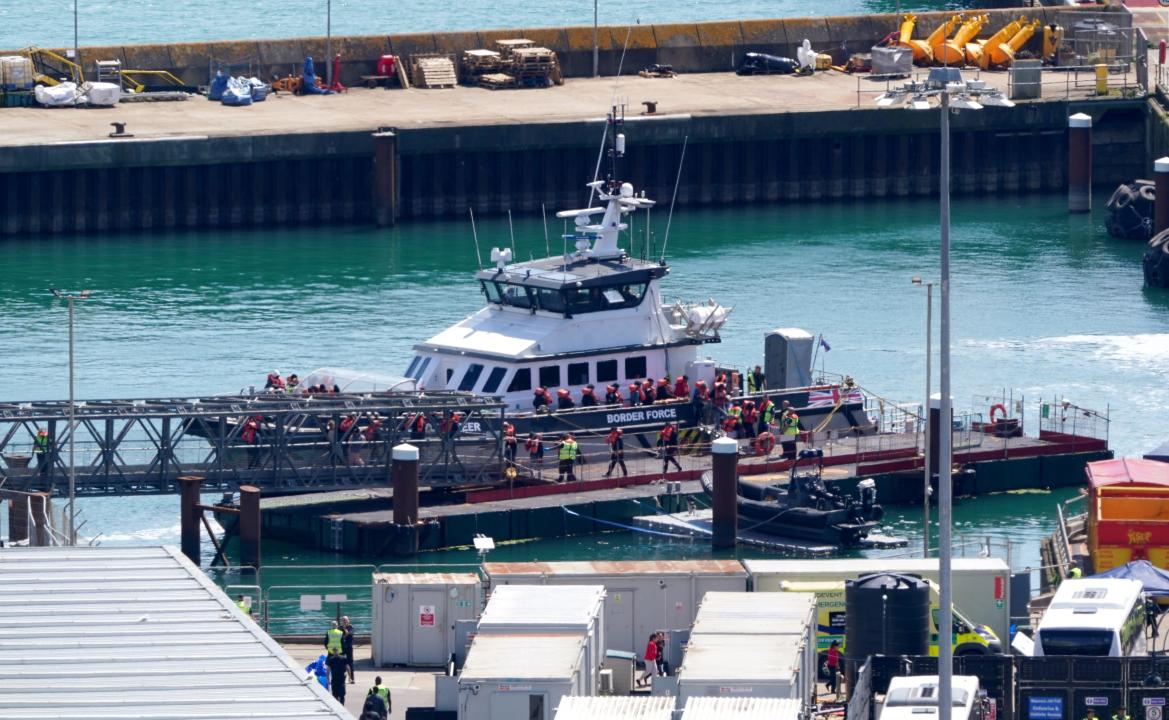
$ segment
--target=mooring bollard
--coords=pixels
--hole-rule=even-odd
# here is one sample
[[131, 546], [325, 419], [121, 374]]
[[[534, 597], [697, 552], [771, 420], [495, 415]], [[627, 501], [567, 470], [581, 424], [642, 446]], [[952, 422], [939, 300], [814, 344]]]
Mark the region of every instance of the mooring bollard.
[[392, 448], [391, 472], [393, 496], [394, 553], [398, 555], [414, 555], [418, 548], [418, 519], [419, 497], [418, 486], [420, 453], [418, 448], [409, 444], [400, 444]]
[[737, 474], [738, 444], [735, 440], [723, 437], [712, 441], [712, 511], [712, 547], [716, 549], [735, 547], [737, 539]]
[[1089, 212], [1091, 207], [1091, 177], [1092, 155], [1091, 139], [1092, 117], [1083, 113], [1077, 113], [1068, 118], [1068, 212]]
[[240, 488], [240, 513], [239, 518], [240, 550], [240, 565], [259, 569], [261, 565], [261, 519], [260, 506], [261, 490], [257, 487], [243, 484]]

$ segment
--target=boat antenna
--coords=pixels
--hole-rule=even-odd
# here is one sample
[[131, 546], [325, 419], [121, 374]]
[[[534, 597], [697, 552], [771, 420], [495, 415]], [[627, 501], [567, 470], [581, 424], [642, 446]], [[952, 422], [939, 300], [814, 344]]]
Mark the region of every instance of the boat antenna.
[[566, 272], [567, 268], [567, 222], [565, 219], [564, 226], [564, 231], [562, 234], [563, 250], [562, 261], [563, 259], [562, 268], [562, 272]]
[[[618, 88], [624, 61], [631, 37], [632, 25], [627, 28], [627, 34], [619, 61], [618, 68], [610, 103], [610, 107], [615, 107]], [[594, 172], [593, 183], [597, 181], [604, 156], [606, 143], [608, 139], [608, 129], [613, 117], [610, 117], [603, 127], [603, 131]], [[596, 186], [590, 188], [589, 200], [587, 206], [589, 208], [593, 207], [593, 200], [597, 191]], [[635, 21], [640, 25], [640, 18]]]
[[473, 212], [473, 208], [469, 207], [469, 211], [474, 241], [479, 269], [483, 268], [476, 227]]
[[688, 141], [688, 136], [685, 136], [674, 187], [667, 224], [663, 241], [663, 247], [659, 262], [664, 264], [675, 204]]
[[542, 211], [546, 250], [546, 256], [551, 256], [550, 247], [546, 209], [546, 205], [542, 202]]
[[509, 230], [511, 245], [512, 252], [513, 256], [516, 256], [515, 242], [514, 235], [514, 227], [512, 219], [512, 213], [509, 207], [508, 211], [509, 225]]

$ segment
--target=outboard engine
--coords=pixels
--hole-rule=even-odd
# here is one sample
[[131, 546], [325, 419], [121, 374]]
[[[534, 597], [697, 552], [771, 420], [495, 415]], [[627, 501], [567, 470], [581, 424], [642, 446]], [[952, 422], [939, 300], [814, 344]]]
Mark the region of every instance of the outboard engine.
[[866, 478], [859, 482], [857, 488], [857, 493], [860, 504], [863, 517], [869, 520], [880, 520], [883, 516], [883, 508], [877, 504], [877, 490], [875, 481], [871, 478]]

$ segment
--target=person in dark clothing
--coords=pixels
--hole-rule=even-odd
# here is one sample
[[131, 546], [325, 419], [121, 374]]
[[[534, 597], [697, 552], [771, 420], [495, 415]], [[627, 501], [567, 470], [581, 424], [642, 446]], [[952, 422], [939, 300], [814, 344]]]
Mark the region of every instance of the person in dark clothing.
[[667, 473], [669, 465], [671, 461], [680, 473], [682, 469], [676, 457], [678, 449], [678, 427], [673, 423], [667, 423], [659, 434], [658, 445], [662, 450], [663, 466], [663, 476]]
[[343, 705], [345, 700], [347, 668], [348, 661], [345, 655], [332, 651], [325, 662], [329, 672], [329, 688], [333, 697], [337, 699]]
[[557, 392], [557, 410], [568, 410], [577, 407], [572, 397], [570, 391], [564, 388], [560, 388]]
[[342, 654], [346, 657], [347, 663], [347, 670], [350, 684], [355, 684], [354, 665], [354, 646], [355, 630], [350, 621], [349, 616], [342, 616], [340, 624], [340, 628], [343, 632], [342, 639]]
[[610, 432], [607, 437], [606, 441], [610, 448], [610, 463], [608, 469], [604, 475], [607, 478], [611, 476], [615, 468], [619, 465], [624, 476], [628, 477], [628, 471], [624, 459], [624, 449], [623, 430], [617, 427], [612, 427]]
[[388, 718], [388, 711], [384, 700], [378, 695], [371, 692], [372, 693], [367, 696], [363, 705], [361, 718], [365, 719], [368, 715], [371, 719], [382, 720]]

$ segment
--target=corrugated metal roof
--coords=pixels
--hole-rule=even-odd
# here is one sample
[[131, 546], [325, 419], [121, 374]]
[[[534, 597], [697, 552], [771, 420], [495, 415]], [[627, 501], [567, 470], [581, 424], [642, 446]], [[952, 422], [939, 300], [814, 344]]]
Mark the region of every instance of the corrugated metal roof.
[[567, 680], [578, 670], [586, 641], [585, 633], [542, 633], [497, 635], [481, 631], [474, 637], [460, 676], [460, 682], [485, 682], [497, 680]]
[[798, 667], [801, 653], [801, 638], [797, 636], [779, 635], [761, 637], [753, 634], [744, 633], [740, 635], [727, 634], [723, 635], [711, 634], [692, 636], [686, 649], [682, 665], [678, 672], [679, 683], [712, 680], [738, 682], [784, 680], [792, 678]]
[[373, 573], [373, 583], [400, 585], [464, 585], [468, 584], [477, 585], [482, 581], [476, 573]]
[[187, 718], [344, 718], [352, 718], [317, 682], [305, 682], [305, 671], [174, 547], [96, 548], [0, 548], [0, 720], [120, 718], [172, 720]]
[[675, 701], [674, 696], [611, 696], [601, 697], [579, 696], [567, 696], [562, 699], [556, 711], [555, 720], [672, 720]]
[[528, 626], [553, 627], [568, 627], [586, 630], [601, 613], [606, 589], [601, 585], [503, 585], [493, 589], [479, 622], [479, 628]]
[[780, 592], [707, 592], [699, 606], [691, 633], [695, 635], [707, 633], [721, 634], [798, 635], [806, 632], [816, 606], [816, 596], [812, 593]]
[[489, 576], [524, 575], [598, 576], [611, 575], [647, 575], [662, 576], [693, 575], [730, 575], [738, 577], [746, 577], [743, 566], [736, 560], [647, 560], [643, 561], [586, 561], [485, 563], [483, 567]]
[[[938, 572], [938, 559], [886, 558], [864, 559], [775, 560], [767, 559], [743, 560], [742, 564], [751, 575], [797, 575], [809, 573], [832, 573], [850, 579], [862, 574], [881, 572]], [[953, 558], [953, 571], [979, 571], [990, 572], [1008, 569], [1005, 560], [998, 558]]]
[[801, 703], [798, 699], [763, 698], [754, 697], [692, 697], [687, 700], [680, 720], [796, 720], [800, 717]]

